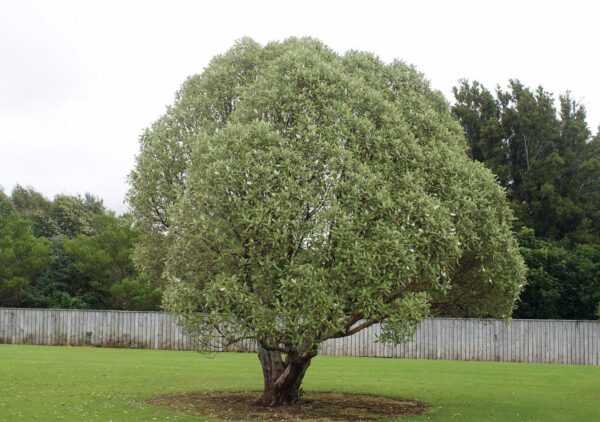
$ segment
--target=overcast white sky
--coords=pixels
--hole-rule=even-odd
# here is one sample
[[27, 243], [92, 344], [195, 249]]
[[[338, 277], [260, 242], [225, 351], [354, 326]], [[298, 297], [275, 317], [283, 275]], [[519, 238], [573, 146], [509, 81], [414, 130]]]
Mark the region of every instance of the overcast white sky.
[[451, 89], [460, 78], [476, 79], [491, 89], [497, 84], [506, 85], [509, 78], [520, 78], [526, 85], [541, 86], [556, 94], [568, 91], [588, 108], [588, 125], [595, 131], [600, 123], [600, 53], [600, 2], [590, 1], [371, 1], [161, 1], [44, 1], [0, 0], [0, 184], [8, 192], [17, 184], [30, 185], [50, 197], [60, 193], [93, 193], [103, 198], [108, 207], [120, 213], [126, 210], [127, 175], [133, 166], [140, 132], [158, 118], [173, 100], [175, 92], [188, 75], [201, 72], [213, 56], [227, 50], [235, 40], [247, 35], [262, 43], [292, 36], [315, 36], [339, 52], [351, 49], [371, 50], [387, 61], [398, 58], [416, 65], [450, 100]]

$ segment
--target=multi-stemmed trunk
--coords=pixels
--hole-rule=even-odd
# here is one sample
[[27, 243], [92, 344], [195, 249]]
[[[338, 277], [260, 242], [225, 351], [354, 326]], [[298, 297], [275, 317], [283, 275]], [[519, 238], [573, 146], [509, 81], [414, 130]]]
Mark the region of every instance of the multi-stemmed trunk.
[[291, 354], [287, 354], [284, 360], [280, 351], [272, 351], [259, 347], [258, 356], [261, 363], [264, 380], [264, 389], [261, 401], [262, 405], [270, 407], [290, 405], [298, 402], [300, 397], [300, 386], [313, 356], [307, 357], [301, 357]]

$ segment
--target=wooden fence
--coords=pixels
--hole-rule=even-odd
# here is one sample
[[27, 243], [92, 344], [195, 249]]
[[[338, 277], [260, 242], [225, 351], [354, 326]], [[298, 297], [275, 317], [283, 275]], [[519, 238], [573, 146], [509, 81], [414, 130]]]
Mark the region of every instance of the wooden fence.
[[[380, 326], [372, 326], [350, 337], [325, 341], [320, 350], [320, 354], [334, 356], [361, 356], [409, 358], [525, 362], [600, 365], [600, 321], [532, 320], [514, 320], [508, 324], [500, 320], [486, 319], [466, 319], [432, 318], [424, 320], [411, 340], [397, 346], [389, 346], [377, 341]], [[26, 309], [0, 308], [0, 343], [17, 344], [60, 345], [164, 349], [173, 350], [195, 350], [194, 340], [180, 331], [170, 314], [155, 312], [101, 311]], [[251, 351], [255, 349], [253, 342], [247, 341], [234, 348], [239, 351]]]

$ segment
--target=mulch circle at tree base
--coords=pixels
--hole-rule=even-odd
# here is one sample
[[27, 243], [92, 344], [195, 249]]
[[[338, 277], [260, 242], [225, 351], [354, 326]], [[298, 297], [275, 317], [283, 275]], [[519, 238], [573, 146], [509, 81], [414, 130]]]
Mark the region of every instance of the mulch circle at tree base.
[[182, 412], [224, 420], [234, 420], [275, 422], [280, 421], [367, 421], [388, 420], [392, 418], [421, 414], [427, 410], [427, 406], [423, 403], [413, 400], [380, 396], [333, 392], [312, 392], [304, 394], [300, 403], [296, 405], [275, 407], [266, 407], [259, 404], [260, 392], [199, 392], [159, 396], [149, 400], [148, 404], [163, 406]]

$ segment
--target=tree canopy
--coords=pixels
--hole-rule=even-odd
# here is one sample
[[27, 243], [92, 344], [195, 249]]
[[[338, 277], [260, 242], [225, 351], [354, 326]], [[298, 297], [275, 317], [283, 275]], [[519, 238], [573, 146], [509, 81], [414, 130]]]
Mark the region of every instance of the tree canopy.
[[0, 218], [0, 306], [18, 306], [24, 299], [30, 286], [31, 280], [40, 275], [44, 269], [48, 260], [49, 242], [45, 239], [38, 239], [33, 236], [32, 231], [27, 221], [13, 212]]
[[60, 194], [51, 200], [32, 188], [17, 185], [8, 197], [0, 187], [0, 306], [103, 309], [158, 310], [161, 292], [154, 286], [138, 277], [131, 258], [133, 247], [137, 240], [138, 233], [128, 215], [116, 216], [105, 208], [101, 200], [90, 194], [78, 196]]
[[463, 125], [472, 158], [483, 163], [497, 174], [499, 181], [507, 190], [512, 208], [517, 212], [513, 228], [518, 232], [524, 258], [528, 267], [527, 285], [514, 316], [529, 318], [593, 319], [598, 317], [596, 309], [600, 304], [600, 267], [593, 263], [600, 245], [600, 132], [593, 139], [587, 125], [585, 108], [566, 93], [556, 98], [542, 88], [531, 89], [516, 80], [511, 80], [506, 89], [498, 87], [493, 94], [477, 82], [462, 81], [454, 90], [456, 100], [453, 111]]
[[174, 105], [141, 137], [141, 149], [131, 179], [130, 199], [141, 234], [136, 260], [146, 275], [166, 279], [164, 306], [179, 316], [181, 324], [198, 337], [204, 348], [217, 333], [221, 347], [246, 336], [258, 340], [265, 381], [264, 403], [268, 405], [294, 402], [303, 376], [320, 343], [329, 338], [350, 335], [374, 323], [383, 323], [383, 340], [398, 342], [429, 312], [466, 316], [510, 316], [524, 281], [524, 266], [511, 230], [512, 216], [503, 191], [488, 168], [469, 159], [463, 132], [441, 94], [432, 90], [419, 72], [402, 62], [384, 63], [370, 53], [352, 51], [340, 56], [315, 39], [290, 39], [263, 47], [248, 38], [240, 41], [224, 55], [215, 57], [202, 74], [189, 77], [178, 93]]
[[587, 126], [585, 108], [566, 93], [558, 98], [559, 110], [554, 107], [555, 98], [541, 87], [533, 90], [524, 86], [517, 80], [511, 80], [506, 91], [500, 88], [493, 94], [477, 82], [462, 81], [454, 90], [456, 101], [453, 111], [463, 125], [472, 158], [486, 164], [498, 177], [501, 184], [506, 188], [517, 218], [517, 225], [532, 227], [538, 236], [555, 240], [565, 240], [571, 244], [600, 241], [600, 153], [598, 137], [591, 139], [591, 132]]

